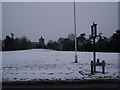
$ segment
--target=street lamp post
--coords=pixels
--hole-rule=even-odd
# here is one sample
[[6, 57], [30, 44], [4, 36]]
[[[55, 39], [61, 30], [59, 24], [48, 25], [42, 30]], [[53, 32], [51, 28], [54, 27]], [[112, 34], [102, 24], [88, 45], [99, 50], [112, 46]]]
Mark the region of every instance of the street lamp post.
[[77, 45], [76, 32], [76, 18], [75, 5], [75, 0], [74, 1], [74, 24], [75, 36], [75, 63], [78, 63], [77, 56]]
[[[94, 24], [94, 21], [93, 24], [91, 27], [91, 32], [93, 40], [93, 61], [95, 65], [96, 62], [96, 50], [95, 39], [97, 36], [97, 24]], [[96, 72], [96, 66], [94, 65], [94, 72]]]

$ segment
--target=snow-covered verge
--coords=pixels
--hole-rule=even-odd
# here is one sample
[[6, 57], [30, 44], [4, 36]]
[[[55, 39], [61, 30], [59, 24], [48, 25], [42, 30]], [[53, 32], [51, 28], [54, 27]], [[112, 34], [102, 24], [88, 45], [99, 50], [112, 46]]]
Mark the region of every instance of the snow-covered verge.
[[118, 53], [97, 53], [97, 57], [98, 59], [99, 57], [100, 61], [105, 60], [106, 64], [106, 73], [104, 74], [102, 74], [102, 67], [97, 67], [97, 71], [98, 71], [95, 75], [91, 75], [91, 71], [90, 62], [91, 62], [93, 53], [91, 52], [78, 52], [78, 63], [74, 63], [74, 52], [70, 51], [56, 51], [44, 49], [31, 49], [31, 50], [13, 51], [2, 52], [2, 78], [3, 82], [6, 81], [20, 81], [39, 80], [67, 80], [82, 79], [80, 80], [89, 79], [117, 79], [118, 77]]

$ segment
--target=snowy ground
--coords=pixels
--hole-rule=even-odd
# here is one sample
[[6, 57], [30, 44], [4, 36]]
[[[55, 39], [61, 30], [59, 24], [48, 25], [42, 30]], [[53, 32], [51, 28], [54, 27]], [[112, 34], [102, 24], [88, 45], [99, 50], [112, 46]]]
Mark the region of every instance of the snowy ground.
[[79, 63], [73, 63], [74, 61], [74, 52], [66, 51], [56, 51], [41, 49], [31, 49], [31, 50], [13, 51], [2, 52], [2, 80], [5, 81], [18, 81], [37, 80], [56, 80], [81, 79], [100, 79], [117, 78], [118, 76], [118, 53], [97, 53], [97, 58], [99, 58], [101, 62], [103, 59], [107, 62], [106, 69], [106, 74], [102, 74], [101, 71], [102, 71], [101, 67], [97, 67], [98, 74], [97, 72], [95, 75], [91, 75], [90, 69], [90, 64], [92, 57], [92, 52], [78, 52], [78, 59]]

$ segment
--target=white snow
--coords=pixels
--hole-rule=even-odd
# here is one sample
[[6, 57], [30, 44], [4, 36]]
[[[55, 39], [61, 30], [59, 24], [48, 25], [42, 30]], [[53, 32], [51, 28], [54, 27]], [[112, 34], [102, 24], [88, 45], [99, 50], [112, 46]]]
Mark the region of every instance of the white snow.
[[78, 52], [78, 63], [74, 63], [74, 52], [70, 51], [56, 51], [44, 49], [32, 49], [30, 50], [12, 51], [6, 51], [2, 52], [2, 80], [5, 81], [18, 81], [37, 80], [64, 80], [71, 79], [69, 80], [76, 79], [96, 79], [105, 78], [103, 79], [110, 78], [118, 78], [118, 53], [97, 53], [97, 58], [101, 59], [100, 60], [100, 61], [105, 60], [106, 64], [107, 62], [106, 69], [106, 74], [102, 74], [102, 67], [97, 67], [98, 74], [97, 72], [95, 75], [91, 75], [91, 71], [90, 62], [91, 62], [93, 53], [91, 52]]

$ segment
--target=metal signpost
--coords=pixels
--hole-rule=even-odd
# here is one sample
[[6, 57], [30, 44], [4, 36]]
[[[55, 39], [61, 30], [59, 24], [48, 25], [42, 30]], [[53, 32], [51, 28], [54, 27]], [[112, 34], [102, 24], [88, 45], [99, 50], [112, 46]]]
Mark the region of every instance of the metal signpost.
[[105, 74], [105, 67], [106, 63], [103, 59], [101, 63], [98, 58], [96, 63], [96, 49], [95, 40], [97, 36], [97, 23], [96, 25], [93, 21], [93, 25], [91, 27], [91, 33], [93, 40], [93, 61], [91, 61], [91, 74], [93, 74], [97, 72], [96, 70], [96, 66], [102, 66], [102, 73]]
[[[93, 61], [94, 65], [96, 62], [96, 50], [95, 39], [97, 36], [97, 23], [96, 25], [93, 21], [93, 25], [91, 27], [91, 32], [93, 40]], [[94, 72], [96, 72], [96, 65], [95, 65], [94, 66]]]

